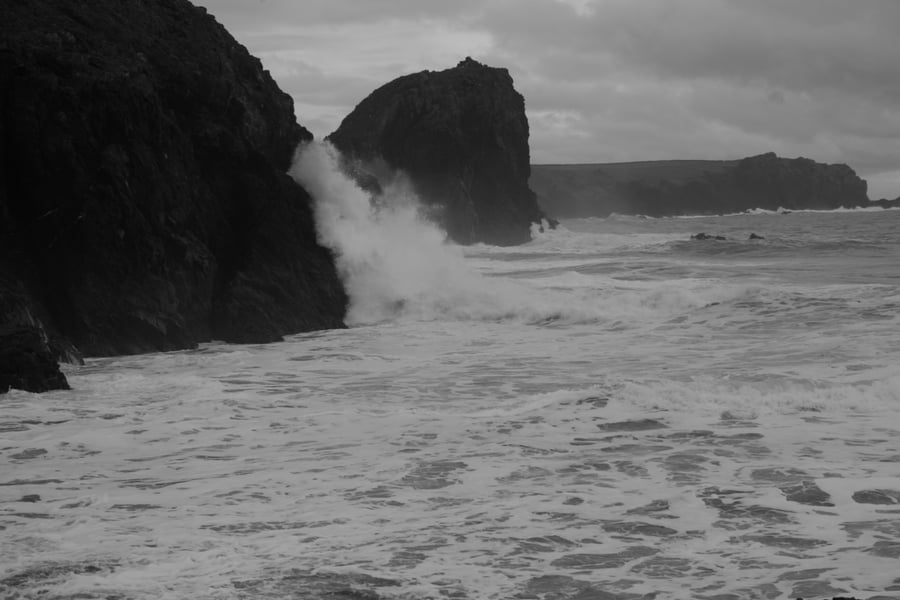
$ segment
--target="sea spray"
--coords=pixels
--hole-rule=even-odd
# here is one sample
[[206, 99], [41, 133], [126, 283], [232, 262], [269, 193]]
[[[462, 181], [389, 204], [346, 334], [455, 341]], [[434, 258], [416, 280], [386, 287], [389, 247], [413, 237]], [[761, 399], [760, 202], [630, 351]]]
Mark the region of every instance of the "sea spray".
[[298, 149], [290, 174], [307, 189], [316, 200], [315, 208], [320, 242], [335, 253], [338, 269], [351, 299], [346, 320], [349, 325], [372, 323], [391, 318], [402, 312], [421, 312], [430, 304], [440, 305], [452, 301], [454, 296], [481, 285], [480, 277], [466, 266], [460, 249], [446, 241], [446, 235], [436, 226], [419, 216], [419, 203], [408, 181], [399, 175], [387, 186], [377, 204], [373, 203], [371, 196], [340, 170], [340, 155], [331, 144], [313, 142]]
[[[508, 276], [489, 276], [477, 270], [478, 260], [450, 241], [439, 227], [422, 217], [421, 204], [408, 180], [398, 173], [375, 200], [341, 169], [341, 154], [327, 142], [313, 142], [299, 147], [290, 174], [314, 196], [319, 242], [332, 250], [350, 299], [346, 322], [350, 326], [371, 324], [399, 318], [507, 321], [540, 325], [564, 323], [608, 322], [622, 328], [623, 321], [636, 323], [658, 316], [665, 317], [746, 295], [746, 289], [727, 286], [709, 289], [708, 282], [659, 283], [617, 280], [590, 271], [561, 273], [551, 264], [553, 276], [545, 280], [533, 277], [528, 282]], [[478, 246], [478, 252], [524, 253], [534, 256], [563, 244], [573, 252], [583, 243], [596, 247], [597, 239], [578, 241], [579, 234], [560, 229], [536, 233], [536, 240], [517, 249]], [[540, 260], [531, 265], [540, 269]]]

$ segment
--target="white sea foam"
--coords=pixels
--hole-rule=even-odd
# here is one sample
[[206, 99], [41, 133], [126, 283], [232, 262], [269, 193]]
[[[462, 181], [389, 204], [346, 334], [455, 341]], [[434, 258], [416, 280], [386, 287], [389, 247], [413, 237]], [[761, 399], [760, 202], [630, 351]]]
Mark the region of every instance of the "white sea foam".
[[[398, 584], [358, 592], [408, 600], [443, 597], [495, 600], [517, 597], [614, 595], [659, 598], [876, 596], [895, 584], [900, 528], [893, 498], [900, 497], [900, 350], [897, 213], [772, 217], [773, 235], [861, 239], [867, 252], [839, 259], [803, 245], [774, 247], [763, 263], [688, 252], [652, 241], [653, 236], [681, 236], [689, 225], [673, 220], [580, 221], [515, 249], [449, 246], [400, 200], [398, 208], [341, 204], [358, 192], [328, 177], [309, 189], [338, 191], [321, 238], [343, 256], [341, 268], [357, 307], [355, 328], [295, 335], [280, 344], [241, 346], [210, 344], [193, 351], [99, 359], [64, 367], [74, 389], [37, 396], [16, 390], [0, 398], [0, 597], [70, 596], [230, 600], [349, 595], [348, 587], [369, 588], [363, 576], [390, 578]], [[422, 265], [388, 243], [401, 236], [409, 255], [439, 254]], [[740, 230], [748, 216], [721, 221]], [[448, 285], [430, 279], [434, 266]]]
[[622, 252], [656, 248], [673, 241], [684, 239], [684, 235], [668, 233], [642, 233], [638, 234], [626, 232], [606, 231], [601, 234], [591, 231], [581, 231], [570, 229], [563, 223], [552, 229], [548, 227], [542, 231], [532, 228], [532, 242], [512, 247], [496, 247], [477, 243], [465, 251], [467, 255], [529, 255], [542, 256], [548, 254], [578, 257], [586, 255], [604, 255], [611, 252]]
[[786, 414], [801, 413], [837, 416], [858, 413], [891, 415], [900, 402], [900, 368], [879, 380], [860, 383], [824, 383], [798, 379], [785, 380], [778, 378], [750, 382], [738, 377], [732, 380], [726, 372], [717, 377], [704, 376], [684, 382], [662, 381], [623, 382], [622, 396], [641, 409], [665, 410], [695, 416], [703, 410], [711, 414], [727, 414], [736, 417], [774, 419], [773, 425]]
[[[358, 325], [405, 317], [423, 319], [446, 318], [480, 320], [509, 320], [530, 323], [567, 323], [665, 315], [728, 300], [746, 293], [727, 284], [710, 288], [707, 282], [625, 282], [601, 275], [559, 274], [564, 266], [585, 266], [584, 258], [575, 256], [660, 245], [674, 239], [673, 234], [627, 235], [603, 235], [573, 232], [563, 228], [538, 232], [535, 241], [517, 248], [501, 248], [479, 245], [466, 251], [447, 241], [443, 232], [420, 216], [418, 199], [401, 176], [380, 196], [378, 204], [341, 170], [338, 153], [331, 145], [313, 143], [300, 148], [291, 173], [315, 198], [320, 241], [333, 250], [351, 301], [346, 323]], [[505, 274], [520, 269], [533, 275], [535, 270], [549, 270], [553, 277], [533, 283], [483, 276]], [[519, 255], [535, 259], [521, 262], [497, 262], [497, 255]], [[556, 256], [574, 253], [573, 259], [541, 260], [542, 255]], [[578, 294], [570, 293], [574, 287], [583, 288]], [[499, 264], [505, 271], [492, 270]]]
[[[330, 145], [313, 143], [300, 148], [291, 174], [307, 188], [315, 199], [320, 241], [335, 252], [339, 270], [351, 300], [346, 320], [349, 325], [369, 324], [404, 316], [425, 319], [444, 317], [467, 319], [541, 321], [560, 318], [563, 312], [561, 298], [542, 297], [526, 286], [484, 277], [467, 263], [461, 248], [447, 241], [443, 231], [420, 216], [418, 201], [409, 185], [400, 176], [381, 196], [378, 204], [340, 169], [338, 152]], [[570, 316], [576, 319], [598, 319], [602, 313], [589, 305], [574, 309]]]
[[346, 321], [351, 325], [376, 322], [435, 300], [452, 302], [453, 296], [478, 287], [477, 277], [468, 270], [457, 247], [447, 243], [443, 232], [420, 216], [418, 202], [409, 184], [400, 176], [384, 191], [382, 202], [376, 206], [366, 192], [340, 170], [338, 151], [326, 143], [311, 143], [299, 148], [291, 174], [307, 188], [315, 199], [319, 241], [336, 253], [339, 270], [351, 299]]
[[[760, 381], [731, 384], [709, 376], [680, 381], [621, 367], [607, 377], [577, 366], [581, 351], [562, 334], [554, 351], [549, 331], [493, 325], [443, 331], [436, 322], [407, 322], [297, 338], [250, 351], [215, 345], [191, 352], [95, 361], [87, 371], [71, 371], [76, 392], [53, 393], [36, 403], [30, 394], [12, 393], [4, 417], [32, 429], [4, 434], [9, 448], [47, 447], [45, 459], [8, 463], [7, 479], [61, 482], [0, 487], [6, 519], [15, 527], [0, 555], [1, 577], [38, 565], [91, 565], [92, 571], [27, 583], [28, 591], [206, 599], [275, 598], [302, 594], [305, 572], [327, 577], [368, 575], [398, 580], [399, 586], [377, 589], [381, 596], [412, 599], [446, 595], [455, 588], [470, 598], [501, 599], [524, 593], [527, 583], [554, 575], [580, 578], [577, 556], [624, 556], [601, 569], [600, 589], [679, 598], [709, 586], [734, 592], [774, 581], [783, 596], [793, 591], [793, 580], [781, 574], [806, 568], [830, 568], [824, 579], [855, 593], [890, 583], [888, 558], [864, 554], [879, 543], [891, 521], [877, 507], [852, 500], [855, 492], [897, 488], [897, 471], [881, 458], [891, 456], [898, 379], [870, 385], [835, 386], [833, 403], [821, 386]], [[781, 488], [799, 481], [817, 483], [835, 506], [821, 507], [787, 500]], [[13, 501], [24, 493], [41, 493], [42, 502], [33, 508]], [[637, 353], [651, 352], [655, 342], [635, 339]], [[46, 511], [45, 520], [14, 516], [30, 510]], [[585, 337], [591, 330], [579, 327], [569, 331]]]
[[[721, 216], [732, 217], [746, 215], [782, 215], [795, 213], [820, 214], [826, 214], [833, 213], [838, 214], [872, 212], [880, 212], [886, 210], [899, 210], [893, 207], [886, 208], [876, 205], [872, 206], [848, 207], [840, 207], [832, 209], [791, 209], [780, 207], [774, 210], [770, 209], [756, 208], [737, 213], [729, 213]], [[686, 215], [686, 216], [673, 217], [686, 219], [695, 218], [703, 218], [702, 216], [698, 217]]]

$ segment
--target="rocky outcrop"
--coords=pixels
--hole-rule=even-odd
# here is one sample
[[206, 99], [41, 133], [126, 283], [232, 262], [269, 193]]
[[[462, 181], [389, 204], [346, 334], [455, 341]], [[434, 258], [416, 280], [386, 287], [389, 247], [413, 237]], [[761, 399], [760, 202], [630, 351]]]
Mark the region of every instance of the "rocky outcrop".
[[499, 245], [517, 244], [530, 240], [530, 226], [544, 217], [528, 184], [530, 169], [528, 138], [529, 130], [523, 98], [515, 89], [507, 69], [488, 67], [468, 58], [453, 68], [438, 72], [426, 71], [401, 77], [379, 88], [360, 103], [328, 138], [346, 157], [355, 175], [369, 188], [383, 186], [397, 168], [408, 175], [422, 201], [431, 208], [431, 214], [454, 241], [465, 244], [482, 242]]
[[[8, 255], [0, 251], [0, 393], [4, 393], [13, 388], [34, 392], [41, 392], [56, 389], [68, 389], [68, 382], [60, 370], [57, 360], [61, 358], [74, 363], [81, 362], [81, 356], [75, 348], [59, 335], [54, 336], [53, 343], [42, 323], [42, 319], [34, 313], [37, 306], [20, 281], [13, 281], [8, 276], [8, 269], [4, 270], [4, 264], [8, 265]], [[5, 218], [0, 223], [0, 248], [9, 238], [9, 220]]]
[[88, 356], [188, 348], [210, 338], [238, 342], [265, 342], [293, 332], [342, 326], [346, 298], [329, 252], [317, 244], [309, 195], [285, 174], [295, 146], [312, 135], [296, 123], [291, 98], [279, 90], [263, 67], [208, 14], [185, 0], [91, 0], [36, 0], [4, 3], [0, 31], [0, 290], [15, 290], [18, 317], [0, 314], [0, 324], [35, 320], [57, 349], [72, 343]]
[[42, 392], [58, 389], [69, 389], [68, 382], [60, 370], [59, 365], [39, 327], [15, 326], [0, 326], [0, 393], [5, 393], [11, 388], [20, 389], [32, 392]]
[[530, 183], [537, 192], [542, 208], [553, 217], [607, 216], [612, 213], [645, 215], [654, 217], [699, 214], [729, 214], [753, 209], [786, 210], [815, 209], [822, 210], [870, 206], [867, 194], [867, 184], [846, 164], [827, 165], [804, 158], [786, 159], [769, 153], [736, 161], [661, 161], [588, 165], [533, 165]]
[[895, 209], [900, 208], [900, 197], [897, 198], [892, 200], [885, 199], [881, 199], [873, 201], [872, 200], [872, 204], [880, 207], [886, 209]]

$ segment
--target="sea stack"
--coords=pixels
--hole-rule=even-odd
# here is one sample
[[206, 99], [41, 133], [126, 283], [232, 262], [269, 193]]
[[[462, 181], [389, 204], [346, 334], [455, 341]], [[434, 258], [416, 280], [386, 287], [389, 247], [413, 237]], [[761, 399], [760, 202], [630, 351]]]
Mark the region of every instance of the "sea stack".
[[309, 195], [286, 175], [295, 146], [312, 135], [296, 122], [290, 97], [280, 90], [259, 62], [204, 10], [185, 0], [140, 1], [98, 0], [35, 0], [4, 3], [0, 36], [0, 290], [12, 290], [5, 300], [16, 309], [0, 314], [0, 326], [30, 328], [60, 354], [106, 355], [189, 348], [202, 341], [266, 342], [294, 332], [343, 326], [346, 297], [329, 252], [317, 244]]
[[467, 57], [455, 67], [441, 71], [425, 71], [400, 77], [376, 90], [359, 104], [328, 138], [344, 155], [355, 176], [371, 189], [379, 189], [396, 169], [408, 176], [431, 215], [455, 242], [465, 244], [481, 242], [498, 245], [512, 245], [529, 241], [531, 224], [540, 223], [544, 216], [528, 183], [530, 174], [529, 129], [523, 97], [514, 89], [512, 79], [506, 69], [489, 67]]

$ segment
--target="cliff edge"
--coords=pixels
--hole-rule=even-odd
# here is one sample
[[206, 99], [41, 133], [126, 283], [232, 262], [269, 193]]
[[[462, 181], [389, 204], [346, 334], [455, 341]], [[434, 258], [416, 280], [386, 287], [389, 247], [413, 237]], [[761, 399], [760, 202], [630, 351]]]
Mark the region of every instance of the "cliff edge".
[[347, 300], [329, 252], [317, 244], [309, 195], [285, 174], [296, 144], [312, 135], [296, 123], [291, 98], [280, 91], [262, 65], [203, 9], [182, 0], [91, 0], [33, 0], [29, 2], [5, 2], [0, 27], [0, 305], [0, 326], [31, 328], [55, 355], [108, 355], [189, 348], [201, 341], [266, 342], [290, 333], [341, 326]]
[[506, 69], [488, 67], [468, 58], [455, 67], [437, 72], [425, 71], [401, 77], [377, 89], [360, 103], [328, 138], [345, 156], [357, 171], [356, 175], [374, 188], [384, 184], [385, 171], [399, 169], [408, 175], [422, 201], [431, 208], [434, 219], [445, 229], [451, 239], [462, 244], [481, 242], [498, 245], [519, 244], [530, 240], [530, 225], [545, 218], [530, 187], [529, 133], [523, 97], [514, 89], [512, 79]]

